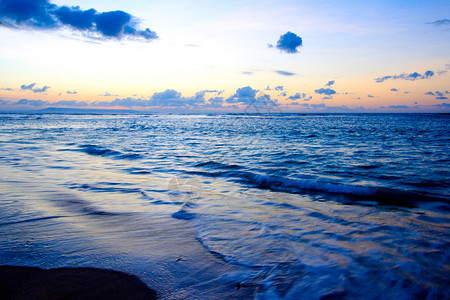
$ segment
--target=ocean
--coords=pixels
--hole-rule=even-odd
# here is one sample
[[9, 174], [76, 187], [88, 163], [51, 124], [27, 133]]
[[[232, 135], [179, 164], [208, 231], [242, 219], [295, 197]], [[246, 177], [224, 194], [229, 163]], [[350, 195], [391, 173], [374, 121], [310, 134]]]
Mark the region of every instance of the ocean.
[[180, 114], [0, 114], [0, 264], [32, 266], [47, 268], [84, 266], [113, 269], [137, 275], [163, 299], [423, 299], [450, 299], [450, 114]]

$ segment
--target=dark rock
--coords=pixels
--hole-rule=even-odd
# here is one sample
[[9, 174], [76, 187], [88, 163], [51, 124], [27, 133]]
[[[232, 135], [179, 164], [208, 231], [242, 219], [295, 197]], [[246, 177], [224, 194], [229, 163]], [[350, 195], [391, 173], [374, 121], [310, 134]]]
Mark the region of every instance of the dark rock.
[[60, 268], [47, 270], [34, 267], [0, 266], [0, 299], [24, 299], [31, 300], [54, 299], [156, 299], [156, 292], [145, 285], [138, 277], [121, 272], [115, 271], [91, 268]]

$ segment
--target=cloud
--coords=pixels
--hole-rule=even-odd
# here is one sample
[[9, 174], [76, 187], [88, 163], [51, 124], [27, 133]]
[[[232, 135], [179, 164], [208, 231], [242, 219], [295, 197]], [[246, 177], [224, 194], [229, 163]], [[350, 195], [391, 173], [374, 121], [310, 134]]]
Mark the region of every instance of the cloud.
[[407, 73], [403, 73], [399, 75], [390, 75], [382, 77], [376, 78], [375, 77], [375, 82], [380, 83], [390, 79], [396, 80], [397, 79], [407, 80], [412, 81], [419, 80], [428, 79], [435, 75], [434, 71], [428, 70], [423, 75], [416, 72], [408, 74]]
[[139, 22], [136, 18], [125, 12], [120, 10], [105, 12], [98, 12], [93, 8], [86, 10], [81, 10], [79, 6], [60, 6], [53, 4], [48, 0], [1, 0], [0, 5], [0, 25], [14, 29], [57, 29], [66, 28], [84, 33], [91, 38], [107, 39], [112, 38], [121, 39], [125, 37], [128, 38], [150, 40], [158, 38], [157, 34], [148, 28], [142, 30], [136, 29]]
[[306, 95], [305, 93], [300, 94], [302, 93], [296, 93], [296, 94], [291, 96], [286, 99], [290, 100], [294, 100], [293, 101], [301, 99], [307, 96]]
[[0, 3], [0, 21], [2, 25], [6, 25], [14, 28], [17, 27], [22, 26], [38, 28], [51, 28], [55, 26], [56, 20], [48, 12], [55, 9], [55, 5], [51, 4], [46, 0], [2, 0]]
[[390, 91], [400, 91], [396, 88], [391, 88]]
[[[131, 15], [123, 11], [118, 10], [116, 11], [105, 12], [95, 15], [95, 21], [97, 30], [101, 32], [104, 35], [110, 37], [116, 37], [125, 31], [125, 26], [129, 23], [131, 19]], [[126, 29], [129, 30], [131, 29]]]
[[97, 96], [108, 97], [118, 97], [118, 95], [110, 94], [110, 93], [106, 91], [104, 94], [100, 94]]
[[168, 89], [162, 92], [158, 92], [154, 93], [150, 100], [149, 105], [152, 106], [165, 106], [176, 107], [185, 106], [189, 103], [185, 102], [186, 98], [182, 97], [181, 93], [175, 90], [171, 89]]
[[48, 86], [44, 86], [41, 88], [35, 88], [36, 83], [33, 83], [28, 85], [24, 84], [20, 86], [21, 90], [28, 90], [33, 92], [34, 93], [43, 93], [47, 91], [50, 87]]
[[[114, 107], [135, 108], [158, 107], [163, 108], [174, 107], [193, 108], [191, 107], [202, 108], [221, 108], [224, 101], [223, 97], [213, 97], [206, 99], [206, 94], [215, 94], [219, 95], [223, 91], [213, 90], [203, 90], [198, 92], [192, 97], [183, 97], [179, 92], [169, 89], [162, 92], [154, 93], [150, 99], [134, 98], [130, 97], [126, 98], [117, 98], [111, 101], [106, 100], [89, 103], [85, 101], [69, 100], [62, 100], [55, 102], [51, 102], [40, 100], [34, 100], [22, 99], [16, 102], [6, 102], [3, 104], [16, 105], [23, 105], [37, 107], [49, 106], [56, 107]], [[32, 88], [34, 86], [26, 85], [27, 88]]]
[[369, 93], [367, 97], [372, 98], [374, 98], [374, 96], [370, 94]]
[[284, 87], [282, 86], [276, 86], [274, 89], [277, 91], [284, 91]]
[[450, 92], [446, 91], [445, 92], [435, 91], [436, 92], [428, 91], [430, 92], [426, 92], [425, 95], [436, 96], [435, 99], [440, 100], [445, 100], [449, 99], [445, 96], [443, 95], [446, 94], [446, 95], [450, 94]]
[[450, 26], [450, 20], [448, 19], [440, 19], [442, 20], [438, 20], [431, 22], [425, 23], [431, 25], [438, 27], [441, 26]]
[[276, 48], [282, 51], [282, 52], [291, 53], [297, 53], [298, 49], [297, 48], [302, 46], [302, 38], [297, 35], [296, 34], [289, 31], [283, 35], [282, 34], [277, 42]]
[[254, 73], [250, 71], [245, 71], [240, 74], [247, 75], [253, 75]]
[[294, 101], [300, 100], [304, 101], [308, 101], [312, 99], [312, 96], [306, 97], [306, 94], [304, 93], [300, 94], [302, 93], [296, 93], [296, 94], [291, 96], [287, 98], [287, 100]]
[[95, 20], [96, 10], [92, 9], [81, 11], [79, 7], [72, 7], [62, 6], [55, 10], [54, 14], [61, 23], [77, 29], [80, 30], [89, 30], [93, 29], [94, 24]]
[[278, 70], [274, 72], [277, 72], [275, 73], [285, 76], [293, 76], [297, 74], [291, 72], [279, 70]]
[[321, 89], [317, 89], [316, 88], [315, 93], [320, 94], [322, 94], [330, 96], [337, 93], [333, 90], [329, 88], [319, 88]]
[[326, 106], [326, 104], [322, 103], [317, 103], [319, 104], [313, 103], [309, 105], [313, 108], [325, 108]]
[[33, 93], [43, 93], [47, 91], [50, 87], [49, 86], [45, 86], [41, 88], [37, 88], [33, 89]]
[[27, 105], [39, 107], [42, 106], [49, 104], [49, 102], [41, 100], [34, 100], [22, 99], [18, 101], [14, 104], [21, 105]]
[[208, 100], [209, 102], [204, 104], [203, 107], [212, 108], [221, 108], [224, 102], [224, 98], [222, 97], [213, 97]]
[[149, 100], [145, 100], [138, 98], [133, 98], [127, 97], [129, 98], [121, 98], [123, 99], [117, 98], [112, 101], [97, 101], [91, 104], [94, 106], [105, 107], [128, 107], [126, 108], [135, 107], [143, 107], [148, 106]]
[[31, 83], [33, 84], [25, 85], [26, 84], [21, 85], [21, 89], [24, 90], [32, 90], [36, 83]]
[[84, 101], [68, 100], [60, 100], [60, 101], [53, 103], [52, 102], [52, 106], [60, 106], [77, 107], [85, 107], [89, 105], [88, 103]]
[[67, 94], [78, 94], [78, 92], [76, 91], [66, 91]]
[[248, 104], [255, 101], [256, 99], [256, 94], [259, 90], [255, 90], [249, 86], [246, 87], [238, 88], [235, 93], [228, 98], [226, 100], [227, 103], [243, 103]]
[[388, 106], [388, 108], [397, 109], [405, 109], [410, 108], [409, 106], [405, 105], [390, 105], [392, 106]]
[[325, 86], [329, 86], [330, 88], [334, 83], [335, 85], [335, 81], [334, 80], [328, 81], [327, 85], [326, 83]]

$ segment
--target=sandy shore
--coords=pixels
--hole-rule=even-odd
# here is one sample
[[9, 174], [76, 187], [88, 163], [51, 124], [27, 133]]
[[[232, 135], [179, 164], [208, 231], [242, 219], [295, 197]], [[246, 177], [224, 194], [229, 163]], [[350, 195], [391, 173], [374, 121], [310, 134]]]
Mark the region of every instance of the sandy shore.
[[156, 299], [156, 292], [145, 285], [138, 277], [121, 272], [101, 269], [89, 268], [72, 268], [42, 269], [34, 267], [0, 266], [0, 299], [27, 299], [31, 300], [46, 299]]

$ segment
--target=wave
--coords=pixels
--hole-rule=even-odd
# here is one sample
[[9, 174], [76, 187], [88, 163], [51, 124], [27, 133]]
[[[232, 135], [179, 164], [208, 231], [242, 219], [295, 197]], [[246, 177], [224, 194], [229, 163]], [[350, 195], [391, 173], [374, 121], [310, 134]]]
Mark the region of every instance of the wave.
[[79, 146], [81, 151], [88, 154], [93, 155], [105, 157], [111, 157], [119, 159], [124, 159], [133, 160], [142, 158], [142, 155], [135, 153], [125, 153], [115, 150], [114, 150], [104, 147], [98, 145], [86, 144], [87, 145], [83, 145]]
[[194, 166], [197, 167], [204, 167], [212, 169], [242, 169], [242, 167], [238, 165], [233, 164], [231, 165], [213, 161], [206, 161], [208, 162], [203, 162], [195, 164]]
[[325, 181], [314, 179], [297, 179], [259, 174], [247, 171], [186, 171], [189, 173], [202, 176], [213, 177], [221, 177], [229, 179], [239, 183], [252, 186], [261, 189], [267, 189], [279, 192], [293, 193], [296, 194], [308, 192], [308, 191], [347, 196], [352, 197], [352, 200], [374, 201], [382, 205], [387, 205], [413, 207], [416, 203], [420, 202], [433, 201], [448, 202], [448, 199], [437, 195], [421, 193], [421, 192], [393, 189], [382, 187], [367, 186]]

